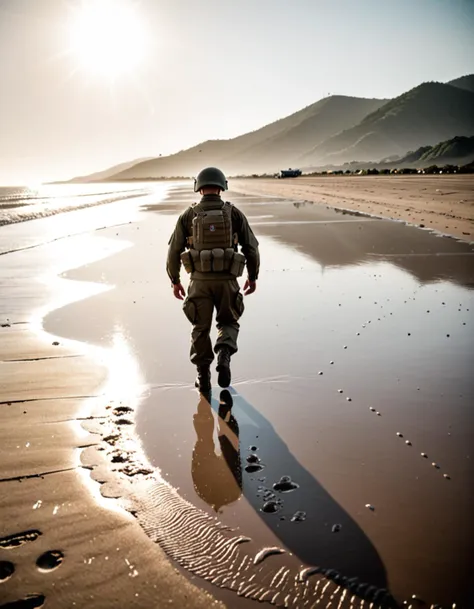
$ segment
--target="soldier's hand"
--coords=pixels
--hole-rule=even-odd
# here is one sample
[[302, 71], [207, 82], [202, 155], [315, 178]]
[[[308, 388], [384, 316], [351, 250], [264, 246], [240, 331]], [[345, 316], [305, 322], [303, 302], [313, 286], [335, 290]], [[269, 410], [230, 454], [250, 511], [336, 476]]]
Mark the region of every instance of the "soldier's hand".
[[179, 284], [173, 284], [172, 287], [175, 298], [182, 300], [184, 299], [186, 295], [185, 290], [181, 283], [177, 283]]
[[250, 281], [248, 278], [244, 286], [244, 293], [245, 295], [249, 295], [255, 292], [257, 286], [256, 281]]

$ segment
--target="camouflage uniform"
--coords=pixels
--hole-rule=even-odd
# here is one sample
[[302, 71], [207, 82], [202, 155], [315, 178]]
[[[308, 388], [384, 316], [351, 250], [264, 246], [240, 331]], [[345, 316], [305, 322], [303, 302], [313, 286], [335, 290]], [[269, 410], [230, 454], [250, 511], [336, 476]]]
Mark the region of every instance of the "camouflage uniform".
[[[216, 320], [218, 335], [214, 351], [217, 353], [224, 346], [228, 348], [231, 355], [237, 352], [237, 340], [239, 329], [238, 321], [244, 310], [243, 298], [236, 277], [228, 272], [203, 272], [193, 271], [187, 295], [183, 305], [185, 315], [193, 325], [190, 356], [191, 362], [197, 366], [209, 366], [214, 358], [210, 334], [214, 307], [216, 311]], [[192, 221], [195, 214], [193, 207], [189, 207], [179, 218], [169, 242], [167, 262], [167, 272], [173, 284], [180, 284], [181, 253], [185, 250], [188, 237], [192, 236]], [[231, 206], [232, 231], [237, 234], [239, 244], [246, 260], [249, 281], [256, 281], [258, 277], [259, 263], [258, 241], [252, 231], [244, 214], [234, 206]], [[219, 195], [208, 194], [201, 197], [200, 206], [203, 210], [212, 209], [224, 202]]]

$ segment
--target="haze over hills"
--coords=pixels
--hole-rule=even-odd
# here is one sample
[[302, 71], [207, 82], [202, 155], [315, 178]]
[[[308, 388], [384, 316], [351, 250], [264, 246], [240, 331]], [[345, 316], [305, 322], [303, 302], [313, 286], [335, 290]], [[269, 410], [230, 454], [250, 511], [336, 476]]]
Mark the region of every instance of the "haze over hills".
[[401, 166], [415, 164], [420, 167], [434, 164], [438, 165], [453, 164], [463, 164], [474, 159], [474, 136], [468, 137], [459, 136], [439, 143], [433, 146], [424, 146], [415, 151], [408, 153], [393, 164]]
[[332, 96], [319, 101], [283, 119], [279, 120], [260, 129], [229, 140], [211, 140], [173, 155], [140, 163], [116, 175], [118, 179], [136, 178], [154, 176], [174, 176], [196, 174], [204, 165], [218, 165], [228, 173], [270, 171], [280, 164], [289, 164], [314, 142], [319, 142], [358, 122], [368, 113], [382, 106], [387, 100], [365, 99], [341, 96]]
[[172, 155], [135, 162], [117, 172], [114, 168], [81, 179], [95, 180], [100, 179], [123, 180], [167, 177], [192, 176], [206, 165], [218, 165], [229, 175], [275, 172], [282, 168], [291, 166], [309, 169], [355, 161], [367, 161], [380, 162], [381, 158], [406, 155], [407, 151], [434, 145], [458, 136], [474, 136], [474, 75], [467, 75], [445, 84], [436, 82], [424, 83], [392, 100], [368, 99], [337, 95], [325, 98], [289, 116], [249, 133], [227, 140], [210, 140]]
[[314, 149], [300, 157], [299, 162], [302, 166], [329, 163], [336, 164], [353, 160], [364, 161], [379, 159], [394, 154], [401, 154], [423, 145], [432, 145], [455, 136], [464, 135], [474, 135], [474, 93], [451, 85], [432, 82], [422, 84], [394, 99], [363, 119], [359, 124], [332, 137], [318, 145]]
[[149, 160], [154, 157], [145, 157], [121, 163], [113, 166], [105, 170], [82, 176], [75, 177], [72, 181], [76, 182], [80, 182], [101, 181], [106, 180], [110, 177], [135, 165], [145, 161]]

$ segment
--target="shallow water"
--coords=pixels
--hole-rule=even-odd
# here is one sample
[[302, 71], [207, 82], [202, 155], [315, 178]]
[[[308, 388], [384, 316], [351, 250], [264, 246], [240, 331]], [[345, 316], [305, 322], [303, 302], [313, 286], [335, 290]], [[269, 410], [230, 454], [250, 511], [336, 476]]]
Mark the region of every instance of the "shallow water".
[[[401, 224], [338, 213], [323, 207], [239, 196], [232, 199], [247, 213], [261, 242], [262, 270], [257, 293], [246, 299], [238, 354], [233, 358], [232, 411], [219, 410], [220, 390], [214, 390], [210, 405], [193, 388], [193, 368], [187, 358], [190, 328], [170, 290], [164, 267], [166, 244], [178, 214], [192, 198], [179, 188], [138, 222], [103, 231], [101, 236], [134, 243], [134, 247], [66, 274], [69, 278], [102, 282], [116, 288], [49, 314], [45, 329], [106, 346], [129, 350], [123, 369], [117, 357], [117, 371], [126, 379], [132, 356], [138, 362], [146, 388], [138, 413], [136, 430], [148, 459], [184, 497], [264, 545], [285, 547], [302, 563], [320, 565], [389, 589], [401, 601], [416, 594], [430, 602], [471, 607], [470, 565], [473, 546], [472, 446], [474, 389], [472, 378], [474, 287], [473, 247]], [[274, 491], [273, 484], [288, 475], [299, 487], [289, 492]], [[257, 454], [263, 469], [257, 472], [245, 471], [248, 455]], [[276, 513], [262, 512], [264, 502], [277, 499]], [[297, 512], [306, 514], [298, 521], [291, 521]]]

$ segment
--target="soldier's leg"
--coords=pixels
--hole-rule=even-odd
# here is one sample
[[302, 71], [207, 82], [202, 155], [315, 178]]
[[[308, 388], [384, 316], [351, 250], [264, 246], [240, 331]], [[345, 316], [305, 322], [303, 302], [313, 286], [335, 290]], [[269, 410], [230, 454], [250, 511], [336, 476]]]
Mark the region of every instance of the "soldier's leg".
[[217, 312], [216, 318], [218, 331], [218, 336], [215, 347], [217, 358], [218, 384], [222, 387], [228, 387], [231, 383], [230, 357], [237, 351], [237, 340], [239, 329], [239, 325], [238, 320], [242, 314], [244, 309], [243, 298], [236, 280], [220, 280], [220, 287], [216, 287], [214, 295]]
[[191, 336], [190, 358], [192, 363], [199, 367], [210, 366], [214, 358], [211, 341], [209, 336], [211, 328], [214, 304], [213, 300], [212, 291], [210, 290], [209, 281], [191, 280], [188, 291], [188, 295], [183, 304], [183, 309], [189, 321], [193, 324], [193, 328]]
[[214, 300], [217, 312], [216, 317], [216, 322], [218, 331], [218, 335], [214, 351], [218, 353], [223, 347], [228, 349], [230, 356], [237, 352], [237, 340], [240, 327], [238, 321], [243, 313], [244, 309], [243, 297], [237, 280], [221, 280], [213, 282]]

